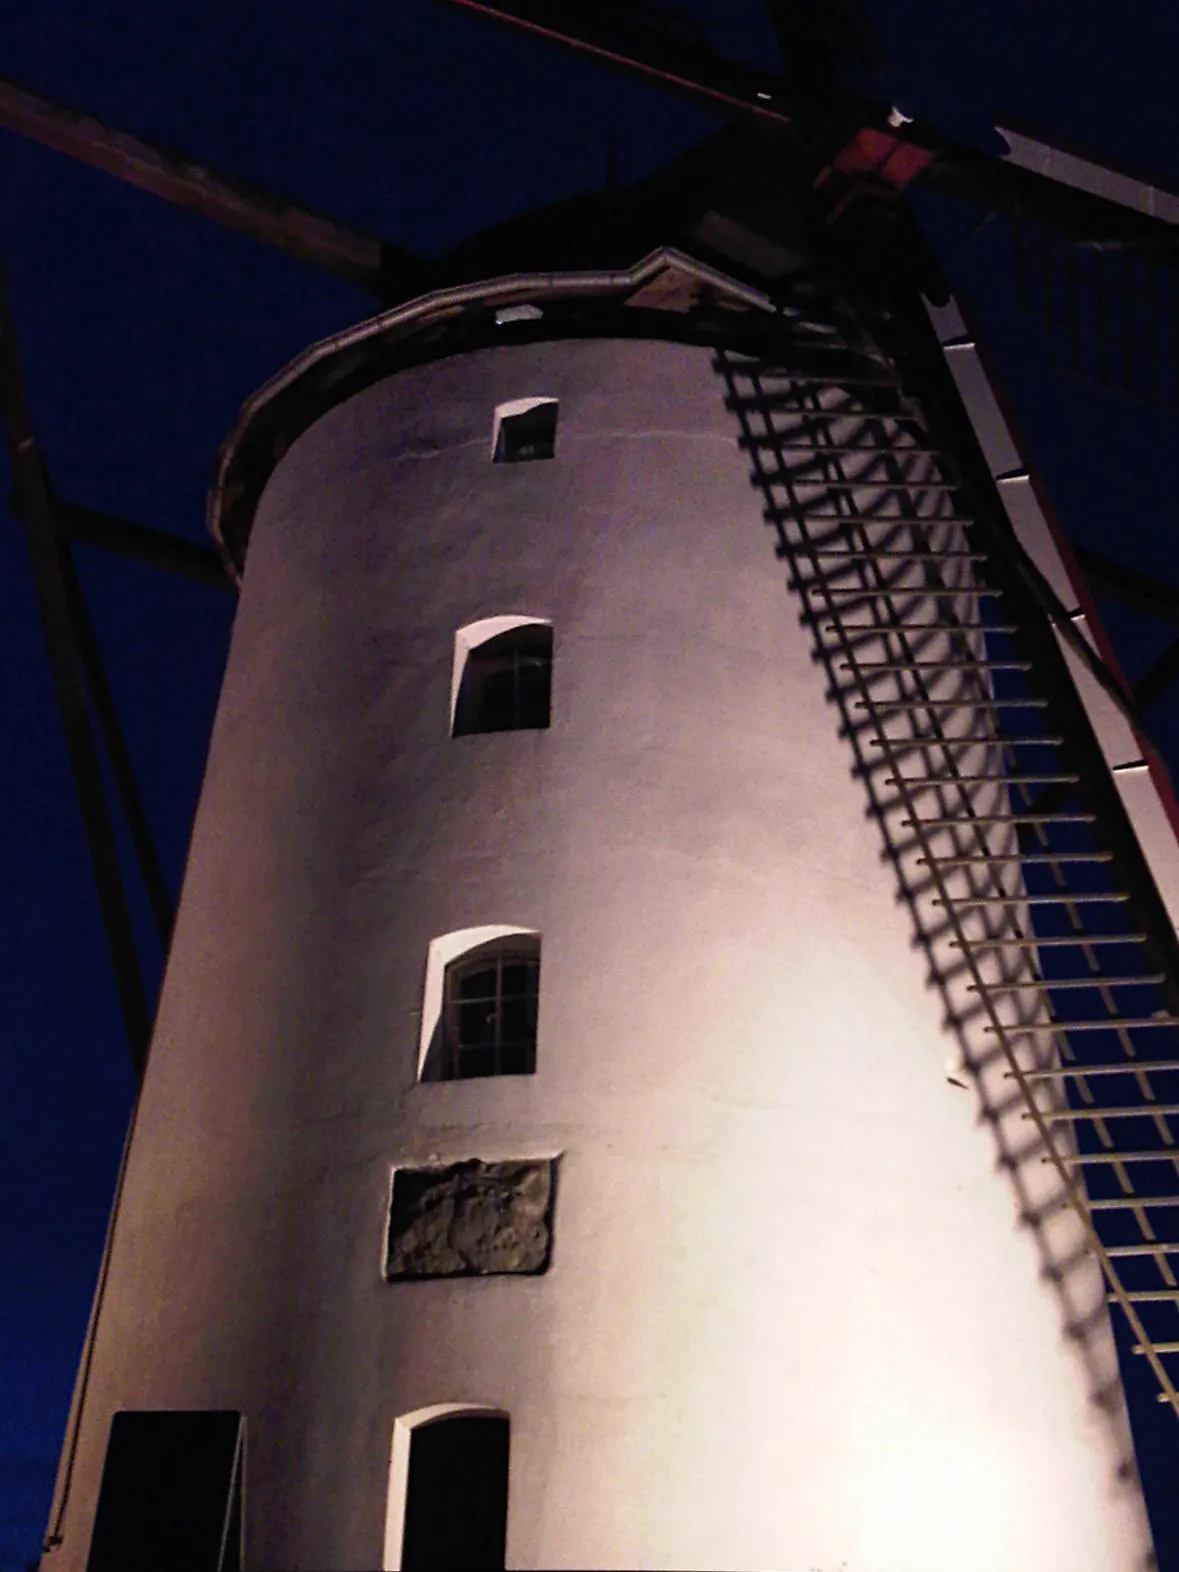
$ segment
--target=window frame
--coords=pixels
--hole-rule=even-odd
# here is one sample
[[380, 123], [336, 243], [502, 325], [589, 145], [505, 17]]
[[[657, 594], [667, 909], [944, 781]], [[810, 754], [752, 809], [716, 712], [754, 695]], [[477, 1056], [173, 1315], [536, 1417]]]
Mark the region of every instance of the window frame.
[[[539, 1003], [540, 945], [538, 936], [521, 935], [515, 938], [499, 938], [465, 952], [448, 963], [444, 973], [440, 1049], [443, 1080], [485, 1079], [505, 1075], [536, 1074]], [[493, 1026], [490, 1042], [464, 1041], [463, 1017], [477, 1005], [490, 1004]], [[523, 1036], [504, 1039], [504, 1022], [507, 1005], [522, 1005], [526, 1029]], [[490, 995], [462, 995], [463, 981], [488, 974], [494, 969], [494, 981]], [[510, 967], [520, 967], [526, 974], [524, 989], [520, 994], [505, 994], [504, 973]], [[491, 1070], [462, 1073], [463, 1058], [490, 1054]], [[523, 1068], [504, 1068], [504, 1054], [520, 1048]]]
[[[549, 730], [552, 717], [552, 690], [555, 638], [551, 619], [512, 613], [486, 618], [456, 630], [451, 684], [450, 733], [452, 738], [528, 730]], [[505, 724], [475, 724], [481, 718], [482, 700], [494, 672], [481, 672], [480, 668], [509, 660], [512, 677], [512, 720]], [[521, 676], [528, 664], [545, 671], [543, 720], [536, 709], [528, 712]]]
[[[555, 458], [556, 439], [559, 420], [559, 400], [551, 396], [530, 396], [509, 401], [497, 406], [494, 412], [491, 457], [494, 464], [517, 464], [551, 460]], [[545, 452], [509, 451], [513, 423], [521, 423], [532, 417], [534, 424], [540, 425], [539, 411], [547, 411], [543, 421], [548, 426], [547, 410], [552, 410], [551, 429], [542, 434], [551, 439]]]
[[[431, 938], [427, 951], [415, 1080], [416, 1084], [439, 1082], [445, 1078], [439, 1071], [444, 1059], [444, 1027], [443, 1016], [446, 973], [451, 964], [499, 942], [509, 946], [524, 945], [533, 949], [539, 962], [542, 949], [539, 929], [525, 925], [500, 923], [455, 930]], [[537, 992], [537, 1047], [534, 1054], [534, 1065], [539, 1052], [539, 986]]]

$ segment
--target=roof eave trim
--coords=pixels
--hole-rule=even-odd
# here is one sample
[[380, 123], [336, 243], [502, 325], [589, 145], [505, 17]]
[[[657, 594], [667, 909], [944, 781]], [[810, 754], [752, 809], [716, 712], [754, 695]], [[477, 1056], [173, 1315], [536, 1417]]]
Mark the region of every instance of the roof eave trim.
[[230, 557], [221, 527], [228, 476], [251, 426], [260, 413], [289, 387], [325, 361], [390, 332], [424, 325], [473, 303], [500, 306], [520, 301], [629, 293], [670, 267], [752, 308], [775, 314], [784, 309], [766, 294], [677, 249], [657, 248], [629, 269], [514, 274], [434, 291], [367, 319], [311, 345], [247, 399], [220, 450], [207, 508], [207, 526], [226, 560]]

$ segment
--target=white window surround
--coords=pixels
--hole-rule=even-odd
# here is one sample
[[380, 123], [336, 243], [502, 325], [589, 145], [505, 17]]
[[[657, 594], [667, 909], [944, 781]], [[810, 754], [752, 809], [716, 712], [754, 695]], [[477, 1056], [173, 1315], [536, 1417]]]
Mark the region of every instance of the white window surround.
[[408, 1484], [410, 1450], [413, 1431], [418, 1427], [440, 1419], [462, 1416], [483, 1416], [510, 1420], [509, 1412], [499, 1407], [472, 1403], [441, 1403], [421, 1408], [397, 1417], [394, 1424], [389, 1473], [384, 1549], [382, 1564], [383, 1572], [400, 1572], [405, 1510]]
[[517, 417], [543, 405], [559, 405], [559, 400], [550, 396], [533, 396], [511, 400], [496, 406], [494, 411], [491, 453], [493, 460], [498, 446], [501, 424], [505, 418]]
[[459, 930], [435, 937], [428, 948], [416, 1080], [421, 1083], [431, 1045], [438, 1029], [442, 1011], [446, 968], [455, 960], [491, 940], [516, 936], [540, 939], [539, 930], [513, 925], [493, 924]]
[[503, 614], [482, 619], [460, 628], [455, 632], [450, 703], [450, 731], [453, 735], [458, 698], [467, 661], [472, 651], [501, 634], [518, 627], [552, 627], [551, 619], [523, 614]]

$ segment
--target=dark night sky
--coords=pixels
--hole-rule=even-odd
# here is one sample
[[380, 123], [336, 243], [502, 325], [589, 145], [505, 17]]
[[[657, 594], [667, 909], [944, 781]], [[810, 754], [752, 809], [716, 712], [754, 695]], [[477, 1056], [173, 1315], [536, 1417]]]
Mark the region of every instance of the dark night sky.
[[[603, 182], [608, 135], [616, 135], [623, 180], [641, 175], [713, 128], [709, 117], [426, 0], [153, 0], [43, 0], [0, 8], [0, 72], [134, 132], [430, 254], [500, 218]], [[0, 1572], [23, 1568], [38, 1550], [132, 1091], [130, 1070], [19, 529], [0, 530], [0, 889]], [[24, 357], [35, 426], [60, 496], [200, 540], [206, 486], [218, 445], [244, 398], [306, 344], [370, 312], [369, 298], [350, 287], [0, 131], [0, 244]], [[873, 84], [883, 96], [984, 144], [993, 116], [1013, 115], [1179, 185], [1179, 11], [1170, 0], [874, 0], [890, 60]], [[1047, 373], [1035, 324], [1014, 313], [998, 230], [972, 235], [974, 216], [922, 204], [955, 281], [971, 292], [1045, 479], [1071, 537], [1179, 582], [1168, 460], [1179, 445], [1179, 414], [1057, 379]], [[177, 891], [232, 619], [232, 598], [81, 547], [77, 559], [172, 890]], [[772, 65], [776, 56], [759, 0], [696, 0], [718, 48]], [[1165, 1572], [1179, 1568], [1179, 1522], [1163, 1527], [1179, 1432], [1167, 1415], [1143, 1443]], [[1168, 630], [1109, 608], [1109, 624], [1131, 678], [1141, 673], [1169, 639]], [[1179, 692], [1152, 713], [1155, 734], [1179, 772]], [[142, 949], [154, 990], [162, 963], [132, 879]]]

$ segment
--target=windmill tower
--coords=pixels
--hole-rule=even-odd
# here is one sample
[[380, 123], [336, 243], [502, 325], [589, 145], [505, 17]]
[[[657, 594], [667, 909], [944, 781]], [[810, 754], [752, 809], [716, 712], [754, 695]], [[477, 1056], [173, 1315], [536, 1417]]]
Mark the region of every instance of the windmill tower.
[[[1179, 864], [1167, 795], [1129, 701], [1086, 632], [1087, 602], [988, 387], [974, 343], [897, 199], [909, 179], [956, 170], [952, 152], [877, 114], [821, 155], [772, 134], [783, 84], [704, 59], [693, 42], [641, 27], [622, 38], [643, 70], [662, 57], [751, 118], [632, 193], [536, 216], [476, 241], [382, 314], [309, 351], [251, 400], [222, 453], [209, 521], [242, 596], [159, 1014], [70, 1427], [46, 1568], [530, 1565], [1142, 1569], [1151, 1540], [1135, 1483], [1107, 1294], [1174, 1404], [1166, 1320], [1176, 1297], [1167, 1234]], [[1163, 222], [1060, 188], [1053, 212], [1140, 229]], [[1008, 170], [1023, 201], [1050, 181]]]

